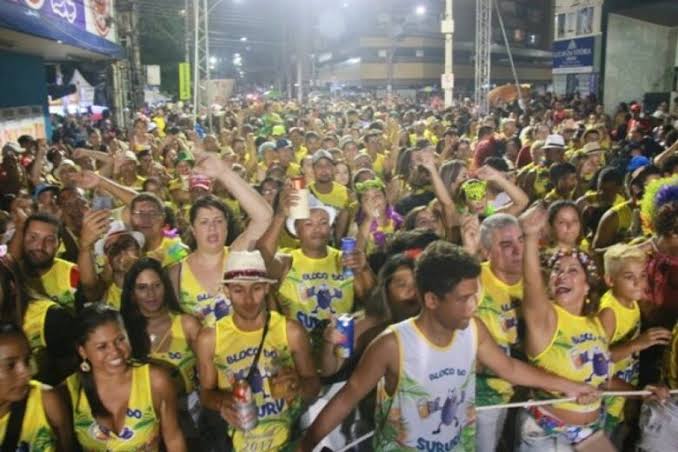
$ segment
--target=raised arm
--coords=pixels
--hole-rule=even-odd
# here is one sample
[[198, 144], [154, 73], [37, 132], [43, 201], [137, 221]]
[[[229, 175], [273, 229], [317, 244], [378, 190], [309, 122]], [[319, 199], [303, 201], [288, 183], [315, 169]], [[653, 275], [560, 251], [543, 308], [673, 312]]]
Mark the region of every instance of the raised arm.
[[397, 375], [398, 363], [398, 348], [397, 341], [393, 333], [386, 333], [369, 345], [355, 370], [348, 381], [323, 409], [304, 436], [300, 447], [302, 451], [312, 451], [315, 445], [346, 418], [346, 417], [357, 404], [361, 400], [374, 388], [382, 377], [389, 371]]
[[538, 388], [551, 392], [558, 392], [570, 397], [588, 397], [596, 394], [596, 389], [591, 386], [581, 383], [568, 380], [507, 356], [496, 343], [487, 330], [483, 322], [474, 320], [478, 333], [478, 351], [477, 356], [480, 363], [501, 378], [516, 385]]
[[277, 206], [270, 225], [266, 231], [257, 242], [257, 249], [259, 249], [266, 263], [269, 276], [275, 279], [281, 279], [289, 267], [290, 261], [287, 255], [281, 255], [277, 254], [277, 247], [279, 238], [282, 231], [285, 226], [286, 219], [289, 215], [289, 209], [298, 201], [298, 196], [294, 193], [294, 189], [291, 184], [288, 184], [280, 191]]
[[[547, 220], [547, 213], [539, 204], [529, 209], [519, 218], [524, 235], [523, 270], [523, 290], [522, 311], [527, 324], [528, 334], [528, 349], [531, 338], [550, 338], [555, 329], [557, 320], [555, 311], [548, 298], [541, 271], [539, 255], [539, 242], [542, 231], [546, 228]], [[543, 347], [535, 347], [540, 349]]]
[[218, 179], [221, 183], [238, 201], [248, 215], [251, 220], [246, 228], [231, 246], [231, 250], [250, 250], [254, 248], [257, 242], [270, 226], [272, 217], [272, 209], [261, 195], [250, 185], [236, 174], [217, 154], [204, 152], [196, 152], [196, 160], [195, 171], [212, 178]]
[[108, 230], [110, 223], [110, 211], [106, 210], [98, 210], [100, 211], [89, 210], [84, 216], [80, 238], [78, 258], [78, 267], [80, 274], [80, 283], [88, 302], [96, 302], [100, 300], [105, 292], [105, 284], [100, 275], [97, 274], [94, 252], [94, 245]]
[[105, 191], [119, 200], [128, 207], [131, 203], [132, 199], [138, 194], [134, 189], [119, 184], [108, 178], [91, 171], [85, 170], [76, 175], [75, 181], [78, 186], [85, 189], [99, 189]]
[[528, 206], [529, 199], [526, 193], [497, 170], [489, 166], [486, 165], [477, 170], [477, 175], [480, 179], [495, 183], [503, 191], [508, 195], [512, 202], [509, 204], [498, 209], [497, 212], [505, 213], [517, 216]]
[[47, 147], [46, 143], [44, 139], [37, 139], [37, 152], [33, 164], [31, 171], [30, 178], [31, 184], [35, 187], [40, 182], [42, 174], [43, 164], [45, 157], [47, 153]]
[[435, 163], [435, 159], [433, 153], [422, 153], [421, 165], [427, 169], [430, 175], [435, 195], [442, 207], [445, 221], [445, 226], [448, 228], [460, 221], [457, 214], [453, 200], [439, 173]]

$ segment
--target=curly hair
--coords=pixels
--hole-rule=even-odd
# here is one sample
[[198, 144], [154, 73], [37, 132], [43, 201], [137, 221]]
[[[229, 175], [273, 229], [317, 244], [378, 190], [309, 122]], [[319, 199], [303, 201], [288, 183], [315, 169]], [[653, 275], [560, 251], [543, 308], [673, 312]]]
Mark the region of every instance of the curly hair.
[[598, 268], [594, 260], [589, 254], [582, 250], [577, 248], [567, 250], [561, 249], [554, 250], [542, 256], [542, 268], [549, 273], [553, 270], [560, 260], [566, 257], [575, 257], [580, 264], [583, 270], [590, 289], [588, 299], [584, 306], [582, 314], [587, 316], [591, 315], [595, 315], [598, 311], [601, 293], [603, 288], [602, 281]]

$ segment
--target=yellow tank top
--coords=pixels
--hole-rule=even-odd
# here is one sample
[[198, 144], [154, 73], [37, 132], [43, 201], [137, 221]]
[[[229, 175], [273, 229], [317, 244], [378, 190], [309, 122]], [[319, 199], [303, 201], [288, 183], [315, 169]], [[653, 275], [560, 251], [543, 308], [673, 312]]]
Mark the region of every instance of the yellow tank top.
[[632, 224], [633, 210], [631, 206], [632, 201], [628, 201], [614, 206], [610, 209], [616, 213], [618, 222], [617, 229], [618, 233], [625, 239], [626, 239], [630, 231]]
[[547, 192], [547, 189], [550, 183], [549, 174], [549, 170], [541, 166], [535, 165], [531, 171], [537, 173], [533, 184], [534, 194], [536, 198], [543, 198]]
[[296, 162], [300, 164], [303, 159], [308, 153], [308, 149], [303, 144], [296, 149], [295, 150], [295, 158]]
[[672, 339], [671, 344], [667, 351], [664, 361], [664, 367], [663, 372], [670, 389], [678, 389], [678, 323], [676, 323], [672, 331]]
[[385, 177], [384, 176], [384, 169], [385, 155], [383, 154], [377, 153], [377, 154], [373, 162], [373, 169], [377, 175], [381, 178]]
[[239, 201], [233, 198], [225, 197], [220, 199], [230, 208], [232, 212], [236, 217], [236, 218], [240, 218], [242, 216], [241, 207]]
[[49, 300], [40, 299], [42, 300], [33, 300], [29, 302], [24, 315], [23, 324], [23, 329], [28, 339], [31, 350], [33, 354], [47, 346], [44, 334], [44, 329], [47, 312], [50, 308], [59, 306], [57, 304]]
[[187, 340], [182, 324], [182, 315], [176, 314], [171, 314], [172, 320], [170, 336], [170, 344], [168, 350], [163, 352], [151, 352], [149, 356], [153, 359], [169, 364], [172, 370], [171, 374], [173, 378], [182, 392], [188, 394], [194, 390], [196, 381], [196, 357]]
[[120, 433], [113, 432], [104, 427], [99, 425], [92, 415], [88, 401], [84, 391], [81, 387], [78, 374], [71, 375], [67, 380], [73, 412], [75, 434], [84, 451], [158, 451], [160, 439], [160, 422], [153, 406], [150, 377], [150, 364], [133, 367], [131, 390], [123, 429]]
[[187, 256], [189, 252], [189, 248], [182, 242], [180, 238], [175, 238], [163, 237], [161, 244], [154, 250], [147, 252], [146, 256], [153, 258], [161, 262], [163, 267], [167, 267], [180, 261]]
[[[507, 355], [511, 356], [511, 349], [518, 343], [518, 323], [523, 293], [522, 281], [513, 285], [509, 285], [498, 279], [493, 273], [488, 262], [483, 262], [481, 266], [481, 293], [480, 300], [475, 316], [482, 321], [496, 342]], [[506, 403], [510, 400], [513, 394], [513, 388], [512, 384], [493, 375], [485, 368], [477, 377], [476, 398], [478, 406]]]
[[106, 292], [104, 300], [103, 300], [106, 304], [119, 311], [120, 311], [122, 290], [116, 283], [112, 282], [109, 286]]
[[[30, 384], [27, 403], [18, 444], [16, 451], [47, 452], [55, 451], [57, 446], [57, 439], [55, 434], [47, 419], [43, 405], [42, 398], [42, 383], [32, 380]], [[10, 416], [10, 411], [0, 418], [0, 443], [4, 440]]]
[[[383, 247], [390, 236], [391, 237], [395, 232], [395, 223], [392, 219], [387, 224], [378, 226], [376, 232], [369, 232], [366, 248], [366, 254], [371, 254], [377, 250]], [[377, 238], [378, 236], [381, 243], [377, 243]], [[383, 242], [381, 238], [381, 237], [383, 237]]]
[[79, 272], [76, 264], [55, 257], [54, 263], [50, 269], [40, 278], [43, 290], [38, 292], [44, 293], [51, 299], [69, 310], [74, 311], [75, 292], [79, 281]]
[[[554, 303], [553, 305], [557, 316], [557, 326], [550, 343], [540, 354], [534, 357], [529, 356], [531, 363], [545, 370], [565, 378], [598, 387], [608, 379], [609, 367], [609, 353], [608, 344], [603, 327], [597, 317], [575, 316]], [[589, 412], [599, 409], [601, 401], [599, 400], [591, 404], [581, 405], [574, 402], [570, 402], [554, 405], [554, 407], [575, 412]], [[538, 399], [556, 398], [561, 396], [537, 390], [536, 395]]]
[[[180, 286], [180, 304], [184, 312], [195, 316], [206, 326], [213, 326], [215, 322], [231, 313], [231, 303], [224, 292], [212, 295], [205, 290], [193, 273], [185, 258], [181, 263]], [[224, 263], [228, 254], [228, 248], [224, 247]]]
[[299, 164], [292, 162], [290, 162], [286, 169], [286, 175], [289, 177], [295, 177], [301, 175], [301, 168]]
[[[611, 290], [608, 290], [601, 299], [599, 311], [608, 308], [613, 311], [615, 318], [615, 329], [611, 340], [610, 345], [622, 344], [634, 339], [640, 334], [640, 312], [638, 303], [634, 301], [633, 307], [629, 308], [623, 305], [619, 301], [614, 295]], [[613, 376], [617, 377], [626, 382], [634, 385], [638, 385], [639, 373], [639, 353], [634, 353], [619, 361], [613, 363]], [[625, 399], [621, 397], [611, 397], [606, 399], [606, 407], [609, 418], [607, 421], [617, 423], [624, 418], [623, 408]]]
[[332, 185], [332, 190], [328, 193], [321, 193], [317, 191], [315, 182], [309, 186], [309, 191], [319, 200], [323, 203], [336, 209], [340, 210], [348, 206], [350, 200], [349, 197], [347, 188], [339, 183], [333, 182]]
[[[274, 399], [271, 394], [270, 379], [281, 365], [285, 367], [294, 365], [289, 349], [285, 317], [274, 311], [270, 313], [269, 326], [257, 367], [253, 375], [251, 388], [258, 410], [258, 423], [255, 428], [247, 432], [232, 430], [234, 450], [259, 451], [279, 450], [289, 440], [289, 431], [299, 404], [299, 400]], [[218, 374], [218, 388], [224, 390], [230, 390], [236, 381], [246, 378], [255, 356], [260, 342], [263, 330], [251, 331], [241, 331], [233, 321], [233, 317], [229, 316], [216, 323], [215, 331], [215, 346], [214, 361]]]
[[305, 256], [300, 249], [294, 250], [290, 253], [293, 259], [291, 267], [280, 287], [278, 293], [278, 297], [284, 311], [288, 317], [299, 321], [307, 331], [311, 331], [317, 327], [322, 320], [330, 319], [333, 314], [349, 313], [353, 310], [354, 296], [353, 277], [344, 278], [341, 262], [341, 251], [331, 247], [327, 247], [328, 253], [325, 258], [315, 259]]

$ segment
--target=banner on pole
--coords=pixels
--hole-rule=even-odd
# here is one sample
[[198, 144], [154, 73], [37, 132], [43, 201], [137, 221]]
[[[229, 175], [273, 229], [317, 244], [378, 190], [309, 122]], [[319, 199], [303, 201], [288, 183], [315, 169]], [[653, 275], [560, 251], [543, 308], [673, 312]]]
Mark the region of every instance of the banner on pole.
[[187, 100], [191, 99], [191, 84], [190, 63], [186, 62], [181, 62], [183, 63], [179, 63], [179, 100]]

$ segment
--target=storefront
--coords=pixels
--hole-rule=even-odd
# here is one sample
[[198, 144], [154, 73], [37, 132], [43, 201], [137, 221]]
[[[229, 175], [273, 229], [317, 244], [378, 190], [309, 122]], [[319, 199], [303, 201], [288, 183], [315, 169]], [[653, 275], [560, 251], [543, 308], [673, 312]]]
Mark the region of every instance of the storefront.
[[124, 56], [123, 50], [118, 44], [113, 0], [0, 0], [0, 99], [0, 146], [7, 141], [15, 141], [19, 135], [28, 134], [38, 137], [49, 137], [48, 100], [45, 64], [50, 63], [120, 59]]

